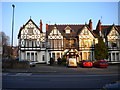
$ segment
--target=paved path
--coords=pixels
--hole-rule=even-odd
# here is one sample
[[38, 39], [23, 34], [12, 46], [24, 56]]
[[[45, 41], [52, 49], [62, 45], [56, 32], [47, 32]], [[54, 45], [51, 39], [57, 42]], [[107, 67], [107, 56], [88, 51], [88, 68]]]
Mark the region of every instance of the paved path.
[[76, 73], [81, 74], [117, 74], [118, 72], [118, 66], [109, 66], [106, 68], [94, 68], [96, 67], [90, 68], [80, 68], [82, 67], [74, 68], [68, 68], [64, 66], [51, 66], [38, 64], [37, 63], [36, 67], [32, 67], [29, 69], [8, 69], [4, 71], [6, 72], [21, 73], [63, 73], [78, 74]]

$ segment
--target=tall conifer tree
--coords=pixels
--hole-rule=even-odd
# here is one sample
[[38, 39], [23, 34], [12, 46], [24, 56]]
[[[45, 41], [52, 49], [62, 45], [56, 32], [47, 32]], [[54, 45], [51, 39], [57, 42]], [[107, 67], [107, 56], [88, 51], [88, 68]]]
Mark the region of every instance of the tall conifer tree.
[[95, 53], [94, 51], [95, 55], [95, 59], [97, 60], [101, 60], [109, 58], [108, 57], [108, 51], [107, 47], [103, 41], [102, 37], [99, 37], [98, 40], [98, 44], [95, 45]]

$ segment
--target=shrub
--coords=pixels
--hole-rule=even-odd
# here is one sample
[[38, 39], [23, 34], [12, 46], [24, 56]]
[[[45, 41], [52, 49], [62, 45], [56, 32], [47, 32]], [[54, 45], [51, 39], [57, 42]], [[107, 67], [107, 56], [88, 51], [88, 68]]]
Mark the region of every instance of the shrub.
[[80, 61], [76, 64], [80, 65], [82, 62], [83, 61]]
[[61, 60], [61, 64], [66, 66], [66, 61], [67, 61], [65, 57], [64, 56]]
[[11, 61], [3, 61], [2, 64], [2, 68], [12, 68], [12, 64]]
[[22, 61], [16, 60], [12, 59], [14, 60], [4, 60], [2, 63], [2, 68], [12, 68], [23, 69], [24, 68], [25, 69], [30, 67], [29, 62], [27, 61]]
[[66, 62], [66, 58], [64, 56], [62, 59], [62, 62]]
[[2, 59], [2, 68], [12, 68], [12, 60], [8, 59], [4, 59], [3, 61]]
[[68, 64], [66, 62], [62, 62], [62, 65], [66, 66]]
[[62, 61], [61, 57], [60, 59], [59, 57], [58, 59], [57, 62], [58, 60], [57, 64], [60, 65], [61, 65]]
[[30, 68], [29, 62], [27, 61], [15, 61], [17, 62], [13, 62], [12, 68], [13, 68], [26, 69]]

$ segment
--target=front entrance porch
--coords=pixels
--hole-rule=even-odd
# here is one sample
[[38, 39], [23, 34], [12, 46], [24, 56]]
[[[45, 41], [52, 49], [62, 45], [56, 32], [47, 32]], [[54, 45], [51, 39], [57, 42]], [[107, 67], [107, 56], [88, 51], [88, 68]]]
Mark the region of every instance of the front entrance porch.
[[66, 59], [67, 60], [70, 58], [76, 58], [77, 62], [81, 61], [81, 56], [77, 50], [75, 49], [69, 49], [64, 55], [64, 56]]

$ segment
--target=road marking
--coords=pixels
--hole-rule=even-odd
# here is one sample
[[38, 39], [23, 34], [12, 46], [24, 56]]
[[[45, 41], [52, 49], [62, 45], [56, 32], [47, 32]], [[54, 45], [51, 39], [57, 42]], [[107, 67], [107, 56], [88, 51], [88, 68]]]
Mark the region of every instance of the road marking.
[[8, 73], [2, 73], [3, 76], [10, 74]]
[[31, 76], [33, 74], [31, 73], [2, 73], [3, 76]]
[[31, 76], [33, 74], [31, 73], [17, 73], [16, 76]]
[[30, 76], [37, 77], [35, 76], [40, 77], [89, 77], [87, 76], [92, 77], [98, 77], [111, 76], [119, 76], [120, 74], [101, 74], [103, 75], [97, 74], [98, 75], [92, 74], [83, 74], [85, 75], [81, 74], [83, 75], [77, 74], [56, 74], [52, 75], [44, 74], [43, 75], [41, 74], [27, 73], [2, 73], [3, 76]]

